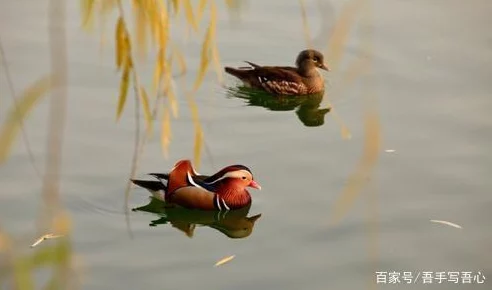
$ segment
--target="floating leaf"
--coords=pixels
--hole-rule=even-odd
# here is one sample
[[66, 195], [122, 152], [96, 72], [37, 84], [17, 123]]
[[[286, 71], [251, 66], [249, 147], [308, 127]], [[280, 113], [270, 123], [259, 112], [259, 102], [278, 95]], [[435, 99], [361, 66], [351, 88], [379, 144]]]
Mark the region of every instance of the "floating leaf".
[[139, 94], [142, 105], [143, 110], [144, 114], [145, 121], [146, 121], [147, 130], [150, 134], [152, 127], [152, 114], [149, 103], [148, 97], [146, 92], [144, 88], [142, 87], [140, 87], [140, 92]]
[[50, 233], [51, 234], [46, 234], [41, 237], [34, 242], [31, 246], [31, 248], [35, 247], [41, 243], [42, 242], [48, 239], [52, 239], [62, 237], [62, 235], [58, 235]]
[[0, 132], [0, 163], [5, 161], [10, 151], [14, 141], [21, 127], [21, 123], [27, 116], [34, 107], [37, 102], [49, 91], [52, 85], [51, 80], [51, 76], [46, 76], [37, 81], [23, 92], [20, 98], [10, 111], [9, 110], [8, 116]]
[[229, 262], [235, 258], [235, 255], [231, 255], [231, 256], [224, 257], [224, 258], [218, 261], [215, 265], [215, 267], [217, 267]]
[[131, 70], [129, 61], [125, 65], [122, 75], [120, 85], [120, 91], [117, 109], [116, 119], [119, 120], [120, 117], [122, 113], [126, 102], [129, 85], [129, 81], [130, 71]]
[[463, 228], [459, 225], [448, 221], [438, 220], [430, 220], [431, 222], [438, 223], [446, 225], [457, 228], [461, 229]]

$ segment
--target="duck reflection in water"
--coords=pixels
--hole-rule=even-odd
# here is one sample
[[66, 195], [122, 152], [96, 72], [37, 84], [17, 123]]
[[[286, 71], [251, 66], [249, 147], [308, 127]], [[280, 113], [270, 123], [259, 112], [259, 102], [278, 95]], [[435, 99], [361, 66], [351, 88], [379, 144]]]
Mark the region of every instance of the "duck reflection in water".
[[272, 111], [291, 111], [297, 109], [296, 114], [301, 122], [308, 127], [315, 127], [323, 125], [325, 116], [332, 108], [319, 108], [323, 99], [324, 92], [309, 95], [297, 96], [274, 96], [261, 91], [246, 87], [235, 87], [233, 88], [228, 88], [228, 97], [244, 99], [248, 106], [257, 106], [265, 108]]
[[217, 230], [230, 238], [237, 239], [248, 237], [252, 232], [256, 221], [262, 216], [259, 214], [248, 217], [250, 206], [245, 207], [238, 210], [224, 211], [210, 211], [192, 210], [179, 207], [168, 207], [165, 202], [152, 198], [147, 205], [132, 209], [132, 211], [140, 211], [152, 213], [161, 217], [150, 222], [149, 226], [156, 226], [164, 224], [169, 224], [175, 228], [183, 232], [189, 237], [193, 237], [196, 226], [206, 226]]

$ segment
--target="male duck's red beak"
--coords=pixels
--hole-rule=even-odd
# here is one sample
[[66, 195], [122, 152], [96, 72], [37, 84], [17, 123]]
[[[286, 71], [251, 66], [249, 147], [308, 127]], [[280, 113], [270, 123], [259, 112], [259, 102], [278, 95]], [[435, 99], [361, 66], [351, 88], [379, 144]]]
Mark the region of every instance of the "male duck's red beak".
[[253, 179], [249, 184], [248, 186], [256, 189], [261, 190], [261, 186], [255, 181]]

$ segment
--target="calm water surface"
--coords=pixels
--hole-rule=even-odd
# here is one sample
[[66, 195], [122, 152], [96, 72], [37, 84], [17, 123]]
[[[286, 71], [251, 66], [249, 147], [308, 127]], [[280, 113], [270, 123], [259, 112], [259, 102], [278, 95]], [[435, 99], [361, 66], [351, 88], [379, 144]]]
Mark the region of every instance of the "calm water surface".
[[[211, 172], [231, 163], [241, 163], [250, 167], [263, 188], [260, 192], [254, 191], [249, 217], [261, 213], [250, 236], [243, 239], [230, 239], [220, 230], [204, 226], [194, 228], [193, 238], [188, 238], [184, 232], [166, 224], [148, 225], [160, 216], [144, 212], [131, 212], [130, 219], [133, 238], [129, 237], [125, 223], [123, 193], [131, 161], [134, 132], [132, 109], [128, 107], [119, 123], [114, 122], [119, 80], [113, 65], [112, 26], [107, 29], [108, 43], [101, 53], [98, 33], [88, 34], [81, 30], [78, 1], [72, 1], [68, 8], [69, 92], [68, 124], [63, 154], [62, 198], [73, 219], [75, 250], [85, 269], [82, 289], [374, 289], [375, 271], [481, 271], [488, 279], [484, 285], [457, 285], [455, 289], [489, 289], [492, 282], [491, 180], [492, 108], [492, 38], [490, 18], [492, 2], [488, 1], [371, 1], [372, 17], [368, 22], [352, 32], [339, 68], [325, 75], [329, 85], [325, 98], [306, 110], [324, 109], [332, 102], [339, 117], [351, 131], [352, 140], [341, 139], [340, 125], [332, 112], [320, 115], [323, 125], [306, 127], [300, 118], [295, 105], [289, 109], [269, 110], [261, 106], [247, 106], [247, 102], [218, 85], [210, 72], [197, 96], [209, 154], [204, 156], [201, 171]], [[238, 19], [221, 8], [218, 30], [218, 42], [223, 65], [238, 65], [244, 59], [266, 64], [290, 64], [305, 45], [298, 1], [245, 1]], [[2, 1], [0, 5], [0, 34], [17, 91], [24, 88], [49, 70], [49, 50], [47, 40], [47, 1]], [[29, 246], [35, 230], [40, 200], [40, 183], [30, 165], [24, 146], [19, 142], [9, 161], [0, 168], [0, 219], [3, 228]], [[381, 121], [382, 149], [368, 187], [358, 196], [346, 216], [333, 227], [330, 223], [331, 215], [349, 176], [355, 169], [363, 151], [365, 98], [370, 93], [377, 98], [375, 105]], [[167, 170], [177, 159], [192, 157], [193, 128], [186, 102], [181, 97], [179, 118], [174, 121], [170, 160], [162, 157], [158, 137], [150, 140], [141, 159], [139, 173]], [[314, 1], [305, 1], [316, 47], [326, 47], [327, 37], [343, 4], [335, 1]], [[26, 125], [38, 166], [42, 166], [46, 134], [47, 102], [42, 102], [34, 112]], [[348, 86], [341, 85], [343, 73], [361, 51], [360, 40], [368, 36], [373, 47], [372, 66], [367, 74]], [[176, 37], [189, 57], [188, 84], [193, 81], [199, 59], [200, 41]], [[0, 73], [0, 116], [3, 121], [11, 102], [3, 69]], [[130, 207], [145, 206], [149, 201], [147, 192], [137, 189], [131, 192]], [[445, 285], [377, 285], [382, 289], [447, 289]], [[218, 268], [212, 267], [217, 260], [230, 255], [237, 255], [233, 262]], [[431, 223], [431, 219], [447, 220], [462, 225], [462, 229]], [[152, 73], [144, 73], [143, 81], [150, 84]], [[226, 77], [226, 84], [234, 86], [235, 80]], [[211, 223], [210, 217], [199, 217]]]

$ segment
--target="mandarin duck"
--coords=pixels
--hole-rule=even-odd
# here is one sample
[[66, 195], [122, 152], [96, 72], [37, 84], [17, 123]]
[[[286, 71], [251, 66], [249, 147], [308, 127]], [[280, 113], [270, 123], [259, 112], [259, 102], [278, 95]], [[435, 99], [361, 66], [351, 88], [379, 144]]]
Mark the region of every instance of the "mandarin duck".
[[132, 211], [139, 211], [157, 214], [160, 218], [152, 221], [149, 225], [153, 227], [166, 224], [171, 226], [186, 234], [189, 238], [193, 238], [196, 226], [204, 226], [217, 230], [230, 238], [239, 239], [248, 237], [252, 232], [256, 221], [261, 217], [261, 213], [253, 216], [248, 216], [250, 205], [237, 210], [227, 211], [208, 211], [192, 210], [184, 208], [174, 207], [166, 207], [163, 202], [155, 198], [152, 198], [148, 204], [132, 209]]
[[242, 165], [234, 165], [228, 166], [211, 176], [199, 175], [195, 170], [189, 160], [181, 160], [176, 163], [169, 173], [150, 173], [160, 180], [156, 181], [138, 180], [133, 179], [132, 182], [137, 185], [147, 189], [157, 198], [171, 205], [175, 205], [190, 209], [209, 210], [229, 210], [242, 208], [251, 204], [251, 197], [246, 187], [261, 189], [260, 185], [254, 180], [250, 169]]
[[271, 94], [278, 95], [301, 95], [312, 94], [324, 91], [324, 80], [317, 68], [329, 71], [329, 69], [324, 63], [324, 58], [321, 52], [311, 49], [300, 51], [296, 60], [296, 67], [276, 66], [261, 66], [251, 62], [245, 61], [251, 66], [237, 68], [225, 67], [225, 71], [241, 80], [246, 85], [254, 88], [261, 89]]

